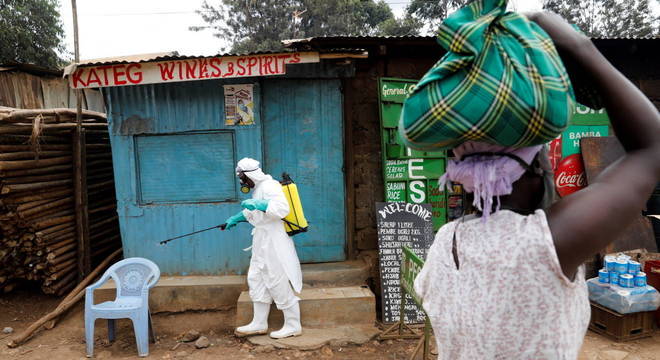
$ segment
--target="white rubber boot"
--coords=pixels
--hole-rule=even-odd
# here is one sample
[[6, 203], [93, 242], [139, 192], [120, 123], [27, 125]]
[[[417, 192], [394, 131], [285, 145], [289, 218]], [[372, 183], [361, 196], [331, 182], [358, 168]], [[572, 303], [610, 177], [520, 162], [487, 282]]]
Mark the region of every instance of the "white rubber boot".
[[253, 318], [251, 322], [247, 325], [239, 327], [235, 329], [235, 336], [242, 337], [254, 335], [266, 334], [268, 330], [268, 317], [270, 309], [270, 304], [259, 302], [253, 302]]
[[298, 336], [302, 334], [302, 329], [300, 321], [300, 311], [299, 304], [297, 301], [295, 305], [283, 310], [284, 318], [284, 326], [280, 330], [269, 333], [271, 338], [279, 339], [294, 336]]

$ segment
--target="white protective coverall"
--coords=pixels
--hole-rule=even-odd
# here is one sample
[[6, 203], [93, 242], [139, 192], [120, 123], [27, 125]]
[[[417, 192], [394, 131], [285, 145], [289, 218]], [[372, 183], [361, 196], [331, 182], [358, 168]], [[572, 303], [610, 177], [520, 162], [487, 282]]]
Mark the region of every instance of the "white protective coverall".
[[286, 233], [282, 219], [289, 213], [289, 205], [284, 195], [281, 184], [269, 175], [263, 173], [259, 166], [259, 161], [245, 158], [238, 163], [237, 171], [243, 171], [254, 182], [253, 199], [268, 200], [267, 211], [243, 209], [243, 214], [249, 223], [254, 226], [253, 232], [252, 255], [247, 277], [249, 289], [249, 294], [253, 302], [258, 302], [270, 304], [274, 301], [278, 309], [285, 310], [296, 304], [300, 299], [292, 292], [300, 293], [302, 286], [302, 274], [299, 260], [292, 240]]

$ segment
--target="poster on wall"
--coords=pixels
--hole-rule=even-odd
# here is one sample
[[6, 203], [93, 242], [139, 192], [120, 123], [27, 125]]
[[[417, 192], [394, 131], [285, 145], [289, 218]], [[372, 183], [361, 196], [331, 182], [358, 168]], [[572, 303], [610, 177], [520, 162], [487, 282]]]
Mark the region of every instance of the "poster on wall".
[[254, 113], [253, 84], [234, 84], [232, 85], [224, 85], [224, 93], [225, 121], [225, 125], [230, 126], [242, 126], [253, 125], [255, 124]]
[[[382, 322], [387, 323], [393, 323], [398, 321], [400, 316], [402, 296], [400, 285], [400, 271], [402, 255], [402, 246], [409, 247], [420, 259], [425, 259], [428, 250], [433, 242], [434, 236], [432, 217], [432, 208], [430, 204], [417, 204], [398, 202], [379, 203], [376, 206], [376, 211], [378, 235], [379, 259], [382, 302]], [[404, 319], [406, 323], [422, 323], [426, 320], [423, 310], [419, 309], [410, 296], [406, 293], [406, 301], [404, 305]]]
[[579, 104], [571, 124], [562, 134], [550, 143], [550, 152], [549, 156], [554, 173], [555, 187], [558, 194], [563, 197], [582, 189], [588, 185], [584, 168], [580, 144], [581, 139], [587, 137], [605, 137], [609, 136], [609, 128], [607, 115], [604, 110], [594, 110]]

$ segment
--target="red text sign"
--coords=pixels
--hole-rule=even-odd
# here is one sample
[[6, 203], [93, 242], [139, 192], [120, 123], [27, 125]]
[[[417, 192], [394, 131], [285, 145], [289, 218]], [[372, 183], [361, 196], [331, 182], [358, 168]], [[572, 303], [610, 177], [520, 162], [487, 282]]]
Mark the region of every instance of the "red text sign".
[[555, 187], [560, 196], [564, 197], [587, 186], [586, 176], [585, 173], [581, 154], [573, 154], [563, 159], [559, 164], [555, 172]]
[[319, 54], [315, 52], [285, 53], [239, 56], [217, 57], [152, 62], [94, 66], [82, 66], [76, 69], [69, 77], [70, 86], [75, 89], [133, 85], [226, 78], [281, 75], [286, 74], [286, 64], [311, 63], [319, 62]]

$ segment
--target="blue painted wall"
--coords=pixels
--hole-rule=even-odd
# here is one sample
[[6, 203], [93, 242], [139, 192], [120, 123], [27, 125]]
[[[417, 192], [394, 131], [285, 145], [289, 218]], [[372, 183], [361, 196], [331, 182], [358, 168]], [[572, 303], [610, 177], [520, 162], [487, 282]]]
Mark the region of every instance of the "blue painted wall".
[[[250, 253], [242, 250], [251, 245], [250, 226], [243, 224], [230, 231], [213, 230], [173, 241], [165, 246], [157, 244], [161, 240], [216, 225], [240, 210], [239, 202], [250, 196], [241, 194], [233, 170], [236, 160], [248, 156], [264, 160], [264, 168], [278, 178], [283, 170], [290, 172], [301, 188], [306, 213], [315, 230], [295, 240], [302, 263], [344, 259], [345, 230], [342, 163], [341, 94], [336, 80], [297, 80], [293, 79], [269, 80], [244, 79], [239, 81], [215, 80], [108, 88], [104, 89], [109, 118], [120, 226], [125, 257], [140, 256], [154, 260], [165, 274], [241, 274], [247, 271]], [[254, 83], [256, 125], [241, 127], [225, 126], [223, 85], [232, 83]], [[298, 149], [281, 146], [297, 133], [302, 135], [304, 151], [311, 155], [306, 160]], [[334, 209], [328, 213], [318, 209], [311, 199], [320, 199], [325, 209], [328, 204]], [[338, 189], [332, 196], [323, 195], [331, 188]], [[320, 143], [326, 145], [309, 150], [309, 146]], [[315, 169], [309, 167], [312, 159], [318, 161]], [[333, 160], [328, 160], [325, 151], [331, 151]], [[282, 165], [292, 160], [295, 166]], [[269, 150], [264, 148], [264, 138]]]

